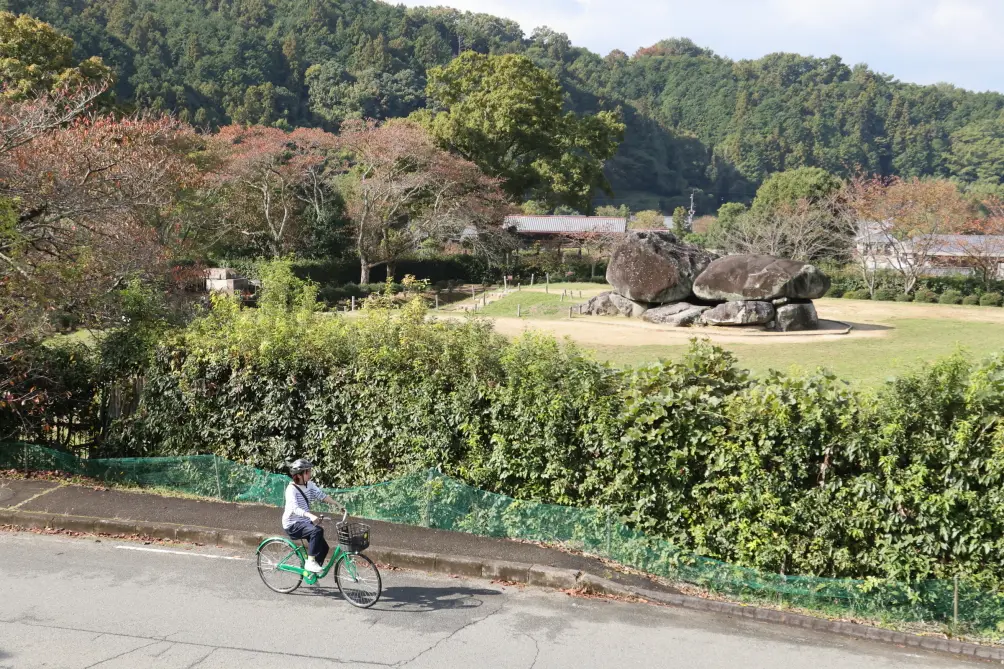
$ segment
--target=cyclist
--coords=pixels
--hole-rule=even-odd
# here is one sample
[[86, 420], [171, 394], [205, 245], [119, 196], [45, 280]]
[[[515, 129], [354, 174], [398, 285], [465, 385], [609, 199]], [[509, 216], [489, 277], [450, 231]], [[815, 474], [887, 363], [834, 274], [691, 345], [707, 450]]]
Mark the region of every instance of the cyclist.
[[283, 528], [291, 539], [297, 540], [304, 539], [308, 540], [308, 558], [303, 568], [316, 574], [323, 571], [322, 565], [330, 549], [324, 537], [324, 533], [319, 523], [319, 517], [310, 511], [310, 500], [333, 505], [338, 504], [311, 481], [313, 465], [310, 461], [301, 458], [290, 464], [289, 469], [292, 480], [285, 490], [285, 505], [282, 520]]

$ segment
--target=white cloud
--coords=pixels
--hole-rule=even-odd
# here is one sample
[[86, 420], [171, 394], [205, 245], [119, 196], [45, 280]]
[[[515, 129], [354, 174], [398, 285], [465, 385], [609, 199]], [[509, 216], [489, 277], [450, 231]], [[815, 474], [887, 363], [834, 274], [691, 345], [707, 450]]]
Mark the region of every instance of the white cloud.
[[[771, 52], [787, 51], [819, 56], [839, 55], [850, 64], [866, 62], [875, 69], [906, 81], [926, 84], [945, 80], [970, 89], [1004, 91], [1004, 42], [999, 35], [1004, 28], [1004, 3], [999, 0], [706, 0], [696, 3], [691, 0], [443, 0], [445, 4], [461, 9], [505, 16], [518, 21], [527, 34], [540, 24], [568, 34], [574, 43], [604, 54], [617, 47], [629, 53], [669, 37], [687, 37], [730, 58], [755, 58]], [[402, 0], [409, 6], [432, 4], [427, 0]]]

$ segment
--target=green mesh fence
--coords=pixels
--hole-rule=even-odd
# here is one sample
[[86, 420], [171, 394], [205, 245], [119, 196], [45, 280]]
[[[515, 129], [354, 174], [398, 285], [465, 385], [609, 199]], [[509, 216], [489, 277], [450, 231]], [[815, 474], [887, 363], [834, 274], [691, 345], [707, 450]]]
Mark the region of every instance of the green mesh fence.
[[[637, 532], [603, 510], [575, 508], [520, 500], [479, 490], [431, 469], [372, 486], [326, 490], [355, 516], [486, 536], [544, 542], [606, 558], [635, 569], [699, 587], [743, 601], [780, 603], [837, 614], [901, 621], [952, 622], [958, 610], [958, 621], [973, 629], [995, 630], [1004, 628], [1004, 594], [984, 591], [962, 578], [959, 582], [932, 580], [908, 583], [779, 575], [735, 566], [680, 550], [664, 540]], [[281, 506], [288, 478], [212, 456], [115, 459], [82, 459], [33, 444], [0, 444], [0, 470], [56, 470], [109, 482], [172, 490], [227, 501]]]

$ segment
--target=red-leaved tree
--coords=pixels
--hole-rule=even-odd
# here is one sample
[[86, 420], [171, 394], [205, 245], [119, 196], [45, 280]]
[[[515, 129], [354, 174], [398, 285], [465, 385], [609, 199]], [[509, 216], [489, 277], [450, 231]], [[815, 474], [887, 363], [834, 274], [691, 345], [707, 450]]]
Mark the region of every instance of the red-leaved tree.
[[0, 232], [0, 259], [8, 272], [19, 276], [23, 287], [36, 294], [35, 303], [40, 307], [69, 302], [78, 306], [121, 285], [127, 278], [163, 275], [168, 255], [150, 221], [172, 207], [178, 192], [200, 179], [198, 171], [185, 157], [188, 148], [198, 141], [192, 129], [170, 118], [145, 118], [79, 117], [66, 126], [43, 133], [0, 156], [0, 196], [15, 204], [13, 225]]
[[854, 179], [845, 190], [846, 201], [857, 222], [867, 230], [866, 245], [882, 255], [892, 269], [902, 275], [905, 293], [911, 292], [920, 276], [930, 268], [934, 253], [944, 242], [940, 236], [957, 233], [971, 219], [971, 207], [952, 182], [945, 180], [895, 179], [876, 179]]
[[234, 125], [222, 128], [211, 140], [219, 161], [214, 178], [220, 197], [222, 224], [217, 234], [221, 240], [234, 242], [238, 240], [274, 257], [286, 254], [297, 246], [306, 231], [308, 220], [323, 220], [330, 205], [330, 191], [325, 178], [325, 171], [337, 142], [335, 135], [320, 130], [303, 128], [288, 132], [278, 129], [259, 126], [246, 127]]
[[1004, 263], [1004, 201], [994, 196], [982, 203], [985, 215], [971, 220], [965, 225], [964, 234], [958, 238], [959, 249], [963, 256], [965, 264], [971, 267], [985, 285], [998, 278], [1001, 268]]
[[503, 232], [501, 224], [508, 206], [499, 181], [486, 175], [473, 163], [439, 149], [420, 126], [405, 120], [380, 125], [362, 122], [346, 123], [339, 138], [340, 146], [349, 157], [336, 181], [346, 201], [360, 263], [360, 283], [369, 283], [371, 269], [387, 263], [392, 276], [395, 262], [427, 240], [438, 242], [461, 238], [477, 247], [490, 248]]

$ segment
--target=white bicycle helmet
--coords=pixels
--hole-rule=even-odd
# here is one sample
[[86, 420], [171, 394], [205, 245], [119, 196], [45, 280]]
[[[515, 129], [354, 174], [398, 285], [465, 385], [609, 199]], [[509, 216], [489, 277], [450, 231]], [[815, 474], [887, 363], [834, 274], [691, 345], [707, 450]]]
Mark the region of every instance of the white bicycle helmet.
[[288, 465], [291, 476], [313, 469], [313, 464], [308, 460], [301, 458]]

